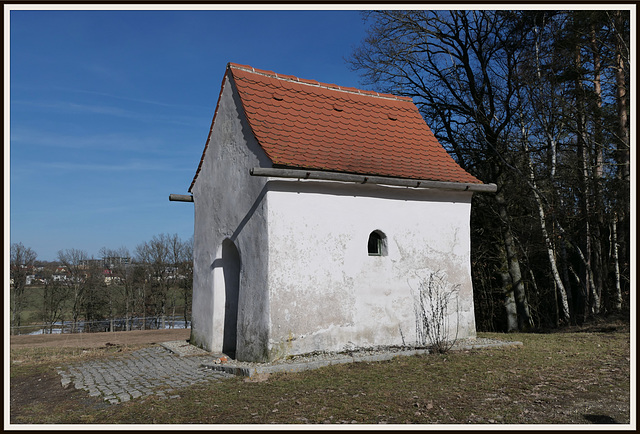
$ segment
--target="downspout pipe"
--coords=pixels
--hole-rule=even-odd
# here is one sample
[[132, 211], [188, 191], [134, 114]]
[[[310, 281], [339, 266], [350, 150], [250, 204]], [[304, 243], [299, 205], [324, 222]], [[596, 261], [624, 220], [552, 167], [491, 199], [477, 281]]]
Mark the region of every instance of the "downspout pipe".
[[448, 190], [477, 192], [478, 193], [494, 193], [498, 190], [496, 184], [480, 184], [447, 182], [427, 180], [418, 180], [412, 179], [362, 175], [323, 171], [314, 171], [295, 169], [265, 168], [257, 167], [250, 169], [250, 175], [255, 176], [282, 178], [292, 178], [308, 180], [320, 180], [346, 182], [365, 184], [396, 186], [400, 186], [414, 188], [424, 188]]

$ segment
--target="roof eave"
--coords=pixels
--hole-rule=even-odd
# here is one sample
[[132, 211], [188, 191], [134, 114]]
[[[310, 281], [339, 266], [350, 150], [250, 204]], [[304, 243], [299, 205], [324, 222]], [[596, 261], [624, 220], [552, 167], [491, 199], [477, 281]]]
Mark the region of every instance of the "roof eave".
[[291, 178], [303, 180], [317, 180], [347, 182], [363, 184], [385, 185], [392, 186], [400, 186], [421, 189], [434, 189], [475, 192], [480, 193], [494, 193], [498, 190], [496, 184], [483, 184], [426, 180], [365, 175], [315, 170], [293, 169], [269, 168], [256, 167], [250, 170], [250, 175], [277, 178]]

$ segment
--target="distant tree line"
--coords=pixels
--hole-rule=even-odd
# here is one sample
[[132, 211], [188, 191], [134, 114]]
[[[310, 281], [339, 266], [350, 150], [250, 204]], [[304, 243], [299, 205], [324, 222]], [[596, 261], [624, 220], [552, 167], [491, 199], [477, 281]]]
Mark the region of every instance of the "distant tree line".
[[484, 182], [498, 184], [496, 195], [475, 195], [472, 205], [472, 267], [477, 323], [480, 330], [520, 330], [580, 323], [594, 315], [628, 310], [630, 286], [630, 133], [629, 129], [630, 37], [630, 11], [557, 11], [553, 10], [503, 11], [458, 10], [454, 11], [367, 11], [368, 36], [349, 58], [352, 68], [360, 72], [366, 83], [384, 92], [412, 97], [431, 129], [460, 165]]
[[[10, 271], [11, 283], [10, 306], [12, 335], [24, 324], [24, 309], [28, 307], [32, 313], [30, 319], [44, 324], [49, 333], [62, 321], [70, 322], [70, 332], [78, 332], [82, 323], [82, 331], [108, 331], [153, 328], [165, 328], [167, 316], [175, 317], [176, 306], [180, 305], [185, 327], [190, 319], [193, 273], [193, 240], [182, 241], [177, 235], [161, 234], [137, 246], [132, 254], [125, 246], [118, 249], [101, 248], [98, 259], [88, 255], [87, 251], [71, 248], [58, 251], [56, 263], [43, 265], [37, 259], [37, 254], [30, 248], [18, 242], [11, 245]], [[35, 306], [25, 306], [27, 279], [37, 277], [38, 286], [42, 288], [40, 300], [35, 300]]]

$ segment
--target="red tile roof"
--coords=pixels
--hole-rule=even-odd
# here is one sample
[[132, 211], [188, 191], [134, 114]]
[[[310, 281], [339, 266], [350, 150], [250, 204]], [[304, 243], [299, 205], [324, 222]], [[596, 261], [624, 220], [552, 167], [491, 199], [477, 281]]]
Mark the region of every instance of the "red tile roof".
[[480, 184], [479, 180], [461, 168], [438, 142], [410, 98], [326, 84], [230, 63], [227, 70], [233, 78], [249, 124], [258, 142], [276, 166], [427, 180]]

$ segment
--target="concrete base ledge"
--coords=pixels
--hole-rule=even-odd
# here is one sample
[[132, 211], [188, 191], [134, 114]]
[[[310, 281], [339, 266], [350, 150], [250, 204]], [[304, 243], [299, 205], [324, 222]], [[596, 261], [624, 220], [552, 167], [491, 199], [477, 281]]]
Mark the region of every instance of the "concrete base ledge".
[[[210, 369], [240, 376], [251, 377], [261, 374], [269, 374], [282, 372], [287, 373], [301, 372], [339, 364], [361, 362], [376, 362], [392, 360], [396, 357], [410, 356], [428, 354], [431, 352], [427, 349], [409, 350], [389, 352], [375, 354], [368, 354], [348, 356], [337, 354], [334, 357], [300, 362], [276, 362], [269, 364], [256, 364], [248, 367], [246, 363], [230, 361], [226, 363], [204, 363], [200, 366]], [[469, 344], [455, 345], [450, 351], [461, 351], [486, 348], [513, 347], [523, 346], [522, 342], [512, 341], [514, 342], [502, 342], [475, 344]]]
[[361, 362], [373, 362], [390, 360], [397, 356], [414, 355], [409, 353], [418, 353], [414, 351], [408, 352], [400, 352], [384, 354], [359, 356], [339, 356], [335, 358], [323, 360], [314, 360], [305, 362], [281, 363], [266, 364], [263, 366], [250, 366], [252, 367], [234, 365], [233, 361], [225, 364], [202, 364], [203, 367], [236, 375], [251, 377], [257, 374], [268, 374], [282, 372], [287, 372], [291, 373], [317, 369], [328, 366], [348, 363]]

